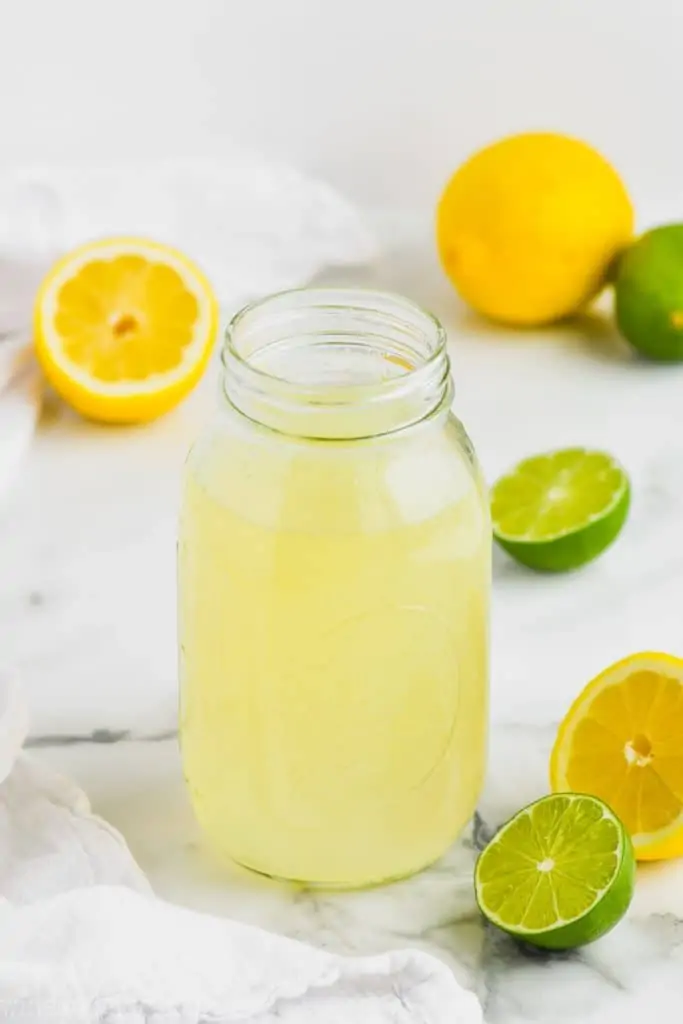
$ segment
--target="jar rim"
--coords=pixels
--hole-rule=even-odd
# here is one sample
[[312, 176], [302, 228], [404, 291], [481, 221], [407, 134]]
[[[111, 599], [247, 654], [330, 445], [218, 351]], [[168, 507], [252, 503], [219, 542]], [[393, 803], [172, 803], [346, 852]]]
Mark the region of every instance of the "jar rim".
[[[349, 411], [368, 404], [396, 407], [418, 392], [429, 393], [429, 409], [422, 408], [421, 420], [440, 403], [451, 384], [446, 332], [437, 318], [412, 300], [388, 291], [350, 287], [312, 287], [283, 290], [247, 304], [234, 315], [227, 327], [221, 357], [225, 372], [224, 388], [230, 403], [245, 413], [245, 405], [263, 410], [266, 406], [301, 410], [306, 405], [318, 419], [349, 416]], [[285, 359], [289, 358], [291, 338], [300, 338], [302, 347], [327, 353], [354, 348], [382, 356], [383, 371], [391, 364], [392, 373], [379, 372], [369, 380], [301, 379], [258, 365], [258, 355], [284, 345]], [[324, 427], [322, 435], [301, 426], [292, 432], [313, 438], [339, 436]], [[315, 326], [310, 330], [302, 329], [307, 317]], [[267, 426], [261, 414], [253, 415], [246, 414]]]
[[[323, 308], [332, 310], [355, 309], [361, 311], [373, 309], [371, 305], [350, 301], [354, 299], [373, 299], [380, 303], [384, 302], [399, 309], [403, 309], [424, 320], [434, 332], [435, 342], [433, 352], [416, 370], [438, 355], [447, 342], [446, 332], [439, 320], [428, 310], [415, 301], [392, 291], [358, 287], [301, 287], [282, 290], [251, 301], [240, 308], [231, 318], [225, 331], [222, 355], [224, 363], [226, 351], [233, 357], [246, 365], [261, 376], [290, 383], [288, 379], [254, 366], [239, 350], [235, 342], [235, 335], [240, 326], [253, 314], [276, 308], [286, 300], [294, 300], [298, 297], [308, 297], [311, 301], [306, 304], [312, 308]], [[331, 300], [322, 302], [323, 298]]]

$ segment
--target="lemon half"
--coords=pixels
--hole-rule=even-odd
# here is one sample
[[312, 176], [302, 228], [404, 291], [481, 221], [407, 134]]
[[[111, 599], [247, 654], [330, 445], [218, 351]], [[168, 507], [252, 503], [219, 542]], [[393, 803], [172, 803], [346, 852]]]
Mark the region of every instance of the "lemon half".
[[196, 385], [207, 363], [216, 336], [218, 321], [218, 304], [207, 278], [191, 260], [174, 249], [147, 239], [124, 237], [94, 241], [70, 251], [51, 268], [39, 290], [35, 305], [35, 333], [37, 356], [48, 380], [65, 401], [86, 417], [105, 422], [133, 422], [153, 419], [176, 405]]
[[609, 667], [588, 685], [573, 704], [560, 727], [551, 757], [550, 776], [552, 789], [557, 792], [569, 790], [594, 795], [606, 802], [624, 823], [632, 838], [637, 860], [665, 859], [683, 855], [683, 660], [664, 653], [646, 652], [634, 655]]

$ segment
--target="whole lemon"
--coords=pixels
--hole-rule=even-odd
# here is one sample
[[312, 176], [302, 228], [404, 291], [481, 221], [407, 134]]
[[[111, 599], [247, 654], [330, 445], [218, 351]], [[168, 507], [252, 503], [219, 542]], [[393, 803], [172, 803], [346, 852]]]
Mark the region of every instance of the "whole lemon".
[[633, 208], [626, 189], [614, 168], [595, 149], [580, 141], [555, 133], [532, 133], [510, 136], [477, 152], [451, 177], [437, 209], [437, 239], [441, 261], [449, 278], [464, 300], [484, 315], [508, 324], [533, 325], [554, 321], [579, 310], [603, 288], [613, 260], [632, 237], [634, 223]]

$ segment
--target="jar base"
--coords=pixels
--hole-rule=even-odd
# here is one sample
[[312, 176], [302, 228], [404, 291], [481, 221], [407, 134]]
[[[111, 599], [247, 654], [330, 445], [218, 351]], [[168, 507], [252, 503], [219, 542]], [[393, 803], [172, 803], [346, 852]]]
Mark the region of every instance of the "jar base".
[[354, 881], [346, 882], [337, 880], [332, 882], [320, 881], [311, 881], [303, 878], [289, 877], [264, 870], [214, 847], [217, 856], [249, 874], [280, 884], [318, 892], [360, 892], [390, 885], [415, 877], [439, 862], [448, 852], [454, 844], [467, 837], [471, 840], [473, 829], [473, 819], [471, 818], [458, 831], [451, 842], [441, 854], [431, 857], [419, 866], [392, 874], [363, 881]]

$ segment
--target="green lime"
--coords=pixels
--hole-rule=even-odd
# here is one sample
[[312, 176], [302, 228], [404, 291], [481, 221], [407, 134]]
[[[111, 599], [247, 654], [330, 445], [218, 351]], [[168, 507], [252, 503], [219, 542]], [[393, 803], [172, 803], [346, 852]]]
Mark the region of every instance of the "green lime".
[[622, 823], [605, 803], [595, 797], [570, 793], [548, 795], [520, 811], [501, 828], [478, 858], [475, 874], [475, 893], [480, 910], [491, 923], [521, 940], [546, 949], [570, 949], [592, 942], [610, 931], [626, 913], [633, 895], [635, 884], [635, 860], [631, 841]]
[[525, 460], [496, 482], [491, 492], [491, 510], [495, 540], [517, 561], [536, 570], [560, 572], [577, 568], [596, 558], [617, 538], [627, 517], [630, 501], [630, 484], [624, 469], [609, 454], [580, 448], [572, 448], [538, 455]]
[[621, 255], [616, 271], [615, 282], [615, 309], [618, 328], [626, 340], [640, 353], [650, 359], [660, 361], [683, 361], [683, 224], [673, 224], [654, 229], [646, 233]]

